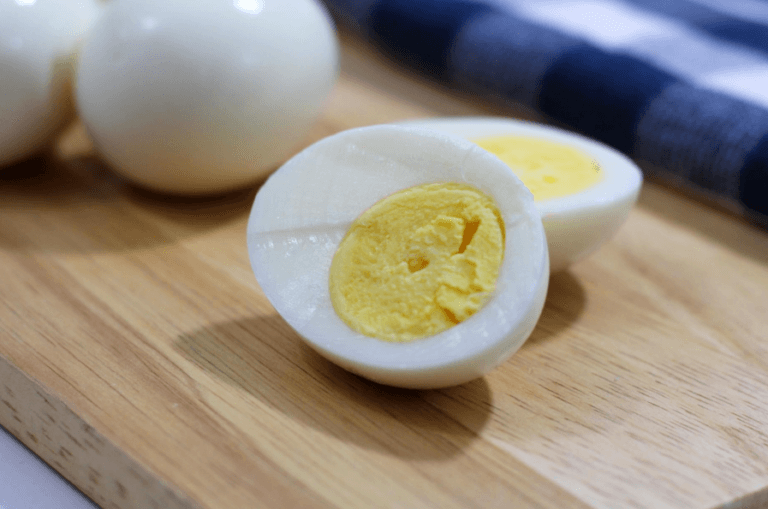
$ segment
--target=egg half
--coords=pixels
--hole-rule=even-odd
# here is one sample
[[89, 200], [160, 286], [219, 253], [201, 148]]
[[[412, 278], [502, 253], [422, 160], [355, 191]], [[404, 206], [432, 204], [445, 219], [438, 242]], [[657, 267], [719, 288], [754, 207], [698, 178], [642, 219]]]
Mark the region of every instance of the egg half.
[[[248, 222], [247, 239], [250, 261], [260, 287], [277, 311], [314, 350], [342, 367], [376, 382], [407, 388], [436, 388], [459, 384], [480, 377], [512, 355], [530, 335], [542, 311], [549, 278], [547, 245], [541, 218], [530, 193], [505, 163], [463, 138], [418, 128], [383, 125], [353, 129], [325, 138], [294, 156], [270, 177], [257, 193]], [[388, 199], [419, 186], [472, 188], [496, 204], [502, 229], [503, 254], [493, 288], [484, 304], [463, 321], [434, 334], [399, 342], [379, 338], [354, 330], [336, 312], [330, 293], [331, 267], [339, 247], [360, 216]], [[407, 306], [415, 303], [421, 290], [393, 296]], [[379, 250], [374, 242], [368, 254], [375, 259]], [[398, 204], [384, 214], [402, 214]], [[373, 301], [369, 314], [375, 315], [377, 303]], [[399, 260], [402, 269], [414, 261]]]
[[[534, 123], [494, 117], [456, 117], [410, 121], [401, 125], [425, 128], [461, 137], [478, 143], [507, 161], [517, 174], [530, 177], [536, 205], [541, 215], [547, 237], [551, 272], [561, 271], [590, 254], [612, 237], [623, 223], [636, 202], [642, 182], [642, 175], [638, 167], [628, 158], [619, 152], [601, 143], [568, 131]], [[521, 147], [517, 152], [526, 152], [525, 157], [516, 157], [516, 147]]]

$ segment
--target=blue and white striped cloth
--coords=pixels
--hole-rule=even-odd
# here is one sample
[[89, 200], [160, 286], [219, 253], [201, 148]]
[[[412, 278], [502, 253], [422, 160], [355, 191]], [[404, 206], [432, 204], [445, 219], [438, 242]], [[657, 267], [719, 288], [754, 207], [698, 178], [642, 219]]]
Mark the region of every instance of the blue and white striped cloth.
[[536, 108], [553, 122], [604, 142], [626, 153], [647, 170], [736, 208], [764, 223], [768, 217], [768, 2], [763, 0], [726, 1], [718, 0], [324, 0], [338, 22], [352, 28], [404, 63], [460, 88]]

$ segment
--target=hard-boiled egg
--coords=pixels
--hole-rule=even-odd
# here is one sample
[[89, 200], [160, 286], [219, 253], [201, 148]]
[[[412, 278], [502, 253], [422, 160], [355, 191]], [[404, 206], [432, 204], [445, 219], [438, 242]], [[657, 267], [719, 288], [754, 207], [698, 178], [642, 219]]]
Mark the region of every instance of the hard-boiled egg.
[[[434, 388], [459, 384], [485, 374], [515, 352], [532, 332], [543, 307], [549, 276], [547, 246], [541, 219], [529, 191], [507, 166], [497, 158], [462, 138], [416, 128], [393, 126], [373, 126], [346, 131], [321, 140], [293, 157], [266, 181], [257, 194], [248, 223], [247, 238], [251, 264], [261, 289], [283, 318], [318, 352], [346, 369], [377, 382], [408, 388]], [[345, 294], [352, 311], [339, 302], [339, 294]], [[418, 322], [423, 312], [424, 327]]]
[[253, 183], [275, 169], [301, 143], [318, 115], [337, 77], [338, 48], [331, 20], [317, 0], [132, 0], [109, 2], [84, 46], [78, 76], [77, 100], [81, 117], [102, 156], [118, 171], [141, 186], [176, 194], [198, 194], [222, 192]]
[[100, 5], [94, 0], [0, 0], [0, 166], [13, 163], [45, 148], [74, 112], [71, 95], [73, 70], [79, 43], [97, 17]]
[[633, 162], [621, 153], [603, 144], [577, 134], [552, 127], [510, 119], [483, 117], [459, 117], [419, 120], [403, 124], [431, 129], [465, 138], [496, 154], [509, 165], [531, 188], [546, 231], [552, 272], [561, 271], [594, 251], [613, 236], [627, 217], [637, 199], [642, 181], [641, 172]]

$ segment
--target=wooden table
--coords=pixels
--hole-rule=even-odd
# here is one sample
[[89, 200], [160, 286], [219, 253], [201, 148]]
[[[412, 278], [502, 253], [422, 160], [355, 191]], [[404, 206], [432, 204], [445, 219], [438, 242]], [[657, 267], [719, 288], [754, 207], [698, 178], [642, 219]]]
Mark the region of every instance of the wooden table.
[[[589, 259], [552, 279], [545, 309], [533, 336], [513, 358], [484, 378], [452, 389], [419, 392], [393, 389], [366, 382], [330, 364], [307, 348], [266, 302], [249, 268], [244, 231], [255, 189], [210, 200], [168, 198], [131, 188], [98, 161], [81, 127], [75, 125], [61, 141], [55, 157], [25, 163], [0, 173], [0, 423], [104, 508], [167, 508], [410, 507], [768, 508], [768, 236], [766, 232], [658, 186], [646, 183], [638, 205], [616, 238]], [[306, 143], [349, 127], [432, 115], [497, 114], [533, 118], [530, 112], [499, 109], [416, 79], [345, 37], [341, 78], [324, 117]]]

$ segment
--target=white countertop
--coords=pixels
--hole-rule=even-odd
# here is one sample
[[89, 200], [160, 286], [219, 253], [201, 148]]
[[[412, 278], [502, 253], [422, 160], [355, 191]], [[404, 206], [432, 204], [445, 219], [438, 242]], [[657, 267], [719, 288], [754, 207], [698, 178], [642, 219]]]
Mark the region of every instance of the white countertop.
[[99, 507], [91, 501], [16, 439], [2, 427], [0, 427], [0, 509], [96, 509]]

